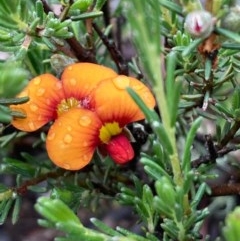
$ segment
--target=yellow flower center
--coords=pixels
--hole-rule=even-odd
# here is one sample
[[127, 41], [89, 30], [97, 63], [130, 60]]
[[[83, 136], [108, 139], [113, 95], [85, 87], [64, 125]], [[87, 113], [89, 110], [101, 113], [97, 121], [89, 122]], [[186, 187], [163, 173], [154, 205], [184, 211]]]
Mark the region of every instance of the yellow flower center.
[[68, 111], [72, 108], [79, 107], [81, 107], [81, 102], [73, 97], [67, 99], [63, 99], [58, 105], [57, 108], [57, 112], [58, 116], [59, 116], [64, 113]]
[[121, 133], [122, 132], [122, 128], [120, 128], [119, 123], [115, 122], [111, 122], [113, 123], [107, 123], [101, 127], [99, 137], [102, 142], [106, 144], [109, 142], [112, 136], [115, 136]]

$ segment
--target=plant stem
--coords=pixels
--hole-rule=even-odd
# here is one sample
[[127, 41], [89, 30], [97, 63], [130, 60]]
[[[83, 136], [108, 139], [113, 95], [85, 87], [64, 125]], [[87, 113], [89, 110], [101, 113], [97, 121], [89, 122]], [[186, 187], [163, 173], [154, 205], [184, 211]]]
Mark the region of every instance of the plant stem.
[[[182, 173], [179, 160], [176, 142], [175, 133], [175, 127], [171, 127], [170, 118], [169, 114], [168, 109], [165, 92], [164, 89], [164, 84], [163, 79], [161, 73], [160, 73], [158, 77], [158, 80], [153, 88], [154, 93], [155, 93], [157, 104], [158, 105], [161, 112], [162, 122], [165, 129], [169, 136], [170, 142], [172, 146], [173, 150], [173, 152], [170, 156], [170, 160], [174, 177], [174, 181], [176, 185], [181, 186], [183, 185], [183, 180]], [[159, 72], [161, 71], [160, 69]]]
[[231, 128], [228, 133], [224, 136], [219, 145], [219, 148], [221, 148], [225, 146], [230, 140], [232, 140], [237, 131], [239, 130], [240, 126], [240, 121], [236, 121]]

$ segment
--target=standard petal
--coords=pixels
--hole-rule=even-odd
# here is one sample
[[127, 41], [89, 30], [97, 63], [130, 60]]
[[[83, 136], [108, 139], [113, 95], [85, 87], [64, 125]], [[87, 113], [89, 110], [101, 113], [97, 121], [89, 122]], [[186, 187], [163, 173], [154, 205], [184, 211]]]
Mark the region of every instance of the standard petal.
[[18, 96], [19, 97], [28, 96], [30, 100], [26, 103], [18, 105], [11, 105], [10, 108], [14, 111], [19, 111], [24, 113], [27, 117], [23, 119], [17, 118], [12, 121], [12, 125], [21, 130], [30, 132], [38, 129], [44, 125], [48, 122], [55, 119], [57, 116], [57, 106], [64, 97], [64, 94], [61, 82], [57, 78], [50, 74], [43, 74], [32, 79], [27, 86]]
[[95, 110], [103, 122], [111, 122], [116, 121], [122, 126], [132, 122], [144, 119], [144, 115], [140, 109], [137, 105], [133, 100], [126, 90], [127, 86], [128, 87], [132, 88], [142, 99], [149, 108], [153, 108], [155, 105], [155, 101], [154, 97], [150, 91], [148, 87], [138, 80], [134, 78], [121, 75], [114, 78], [105, 80], [101, 82], [91, 95], [93, 102], [91, 105], [94, 106]]
[[99, 65], [90, 63], [75, 63], [77, 64], [68, 65], [70, 66], [66, 67], [62, 74], [61, 78], [63, 82], [63, 86], [67, 97], [74, 97], [80, 100], [86, 98], [90, 93], [98, 84], [100, 81], [105, 79], [112, 78], [116, 76], [118, 74], [111, 69], [104, 66]]
[[99, 129], [101, 128], [102, 124], [98, 117], [95, 113], [85, 109], [75, 108], [63, 114], [57, 119], [51, 127], [48, 134], [46, 144], [47, 151], [50, 158], [56, 165], [62, 168], [69, 170], [78, 170], [82, 168], [88, 164], [91, 160], [94, 153], [95, 149], [99, 143]]

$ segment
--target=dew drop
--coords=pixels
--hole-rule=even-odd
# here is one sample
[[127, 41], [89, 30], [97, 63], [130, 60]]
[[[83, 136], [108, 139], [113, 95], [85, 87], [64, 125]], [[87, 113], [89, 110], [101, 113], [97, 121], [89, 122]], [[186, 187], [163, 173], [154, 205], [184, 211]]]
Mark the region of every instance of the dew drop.
[[34, 122], [30, 121], [29, 123], [28, 121], [28, 125], [30, 129], [31, 131], [32, 129], [32, 131], [36, 129]]
[[89, 159], [89, 155], [86, 154], [82, 156], [82, 157], [84, 161], [88, 161]]
[[90, 144], [86, 141], [84, 141], [82, 144], [83, 147], [86, 147]]
[[51, 100], [50, 99], [46, 99], [46, 103], [49, 107], [51, 104]]
[[46, 118], [42, 115], [39, 115], [37, 119], [38, 121], [42, 121]]
[[92, 121], [90, 117], [88, 116], [81, 116], [79, 120], [79, 124], [84, 127], [86, 127], [90, 125]]
[[36, 95], [40, 97], [41, 96], [43, 96], [46, 90], [43, 88], [39, 88], [36, 93]]
[[117, 77], [112, 80], [114, 85], [115, 85], [115, 87], [121, 90], [125, 89], [129, 86], [130, 82], [129, 78], [126, 76], [121, 76], [121, 75]]
[[65, 163], [62, 164], [62, 165], [64, 169], [70, 170], [71, 168], [71, 166], [69, 164]]
[[47, 139], [50, 141], [54, 139], [56, 135], [55, 131], [54, 133], [53, 131], [52, 133], [47, 135]]
[[147, 104], [151, 103], [151, 99], [152, 99], [150, 94], [147, 90], [146, 92], [142, 94], [142, 98], [146, 103]]
[[39, 109], [37, 105], [35, 104], [31, 104], [30, 106], [30, 110], [34, 112], [35, 112]]
[[63, 141], [67, 144], [70, 144], [71, 143], [73, 138], [72, 137], [70, 134], [66, 134], [64, 137]]
[[62, 83], [60, 81], [56, 83], [55, 86], [57, 90], [63, 89], [62, 88]]
[[72, 66], [70, 66], [66, 69], [70, 71], [73, 69]]
[[36, 77], [33, 81], [33, 82], [35, 85], [39, 85], [41, 82], [41, 78], [40, 77]]
[[133, 87], [131, 88], [137, 91], [141, 90], [142, 88], [143, 90], [144, 85], [140, 83], [136, 83], [134, 84], [130, 87]]
[[67, 126], [67, 130], [70, 131], [72, 130], [72, 127], [71, 126]]
[[28, 90], [24, 90], [19, 96], [19, 97], [23, 97], [28, 96]]
[[70, 84], [73, 86], [76, 86], [77, 82], [75, 78], [71, 78], [70, 80]]

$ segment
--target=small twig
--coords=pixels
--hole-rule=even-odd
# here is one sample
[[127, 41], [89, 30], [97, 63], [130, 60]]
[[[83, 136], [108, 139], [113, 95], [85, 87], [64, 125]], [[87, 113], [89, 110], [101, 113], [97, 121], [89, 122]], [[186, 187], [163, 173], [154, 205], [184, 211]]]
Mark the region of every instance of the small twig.
[[207, 135], [205, 136], [207, 148], [209, 153], [210, 159], [213, 159], [211, 160], [216, 161], [216, 159], [218, 156], [218, 154], [215, 147], [214, 143], [212, 139], [212, 136], [211, 135]]
[[[94, 54], [93, 52], [86, 49], [79, 43], [75, 37], [71, 37], [71, 38], [66, 39], [66, 41], [70, 47], [73, 52], [75, 57], [81, 62], [87, 62], [96, 63], [96, 59]], [[42, 0], [44, 10], [47, 15], [49, 12], [53, 12], [51, 8], [49, 7], [48, 3], [44, 0]], [[66, 52], [65, 53], [69, 52], [68, 50], [64, 51], [62, 48], [62, 52]]]
[[36, 185], [50, 178], [56, 179], [57, 178], [63, 175], [66, 171], [65, 171], [61, 169], [54, 172], [49, 172], [45, 174], [41, 175], [37, 177], [26, 181], [22, 183], [22, 185], [13, 189], [16, 193], [20, 195], [24, 195], [27, 192], [28, 188], [28, 187]]
[[228, 142], [230, 142], [233, 138], [237, 131], [239, 130], [240, 126], [240, 121], [236, 121], [233, 125], [229, 131], [223, 138], [220, 142], [219, 146], [217, 147], [221, 148], [228, 144]]
[[66, 39], [66, 41], [70, 46], [74, 53], [77, 59], [81, 62], [85, 62], [96, 63], [96, 61], [95, 56], [93, 52], [85, 49], [76, 39], [77, 38], [74, 37]]
[[224, 184], [212, 187], [211, 186], [211, 191], [212, 191], [210, 195], [211, 197], [216, 196], [220, 196], [235, 195], [239, 195], [240, 193], [240, 183], [236, 183], [232, 184]]
[[119, 74], [128, 75], [128, 67], [120, 52], [117, 48], [114, 42], [110, 41], [109, 40], [102, 32], [99, 27], [98, 27], [96, 23], [92, 23], [92, 25], [94, 29], [97, 33], [107, 48], [110, 53], [110, 54], [118, 69]]
[[[226, 147], [221, 149], [217, 151], [216, 150], [215, 146], [213, 146], [215, 150], [209, 151], [210, 152], [206, 155], [202, 156], [197, 159], [196, 159], [191, 162], [191, 166], [194, 168], [198, 168], [201, 164], [207, 164], [214, 163], [218, 157], [219, 158], [222, 157], [230, 152], [238, 150], [240, 148], [234, 147], [236, 146]], [[212, 152], [211, 154], [209, 153]]]

